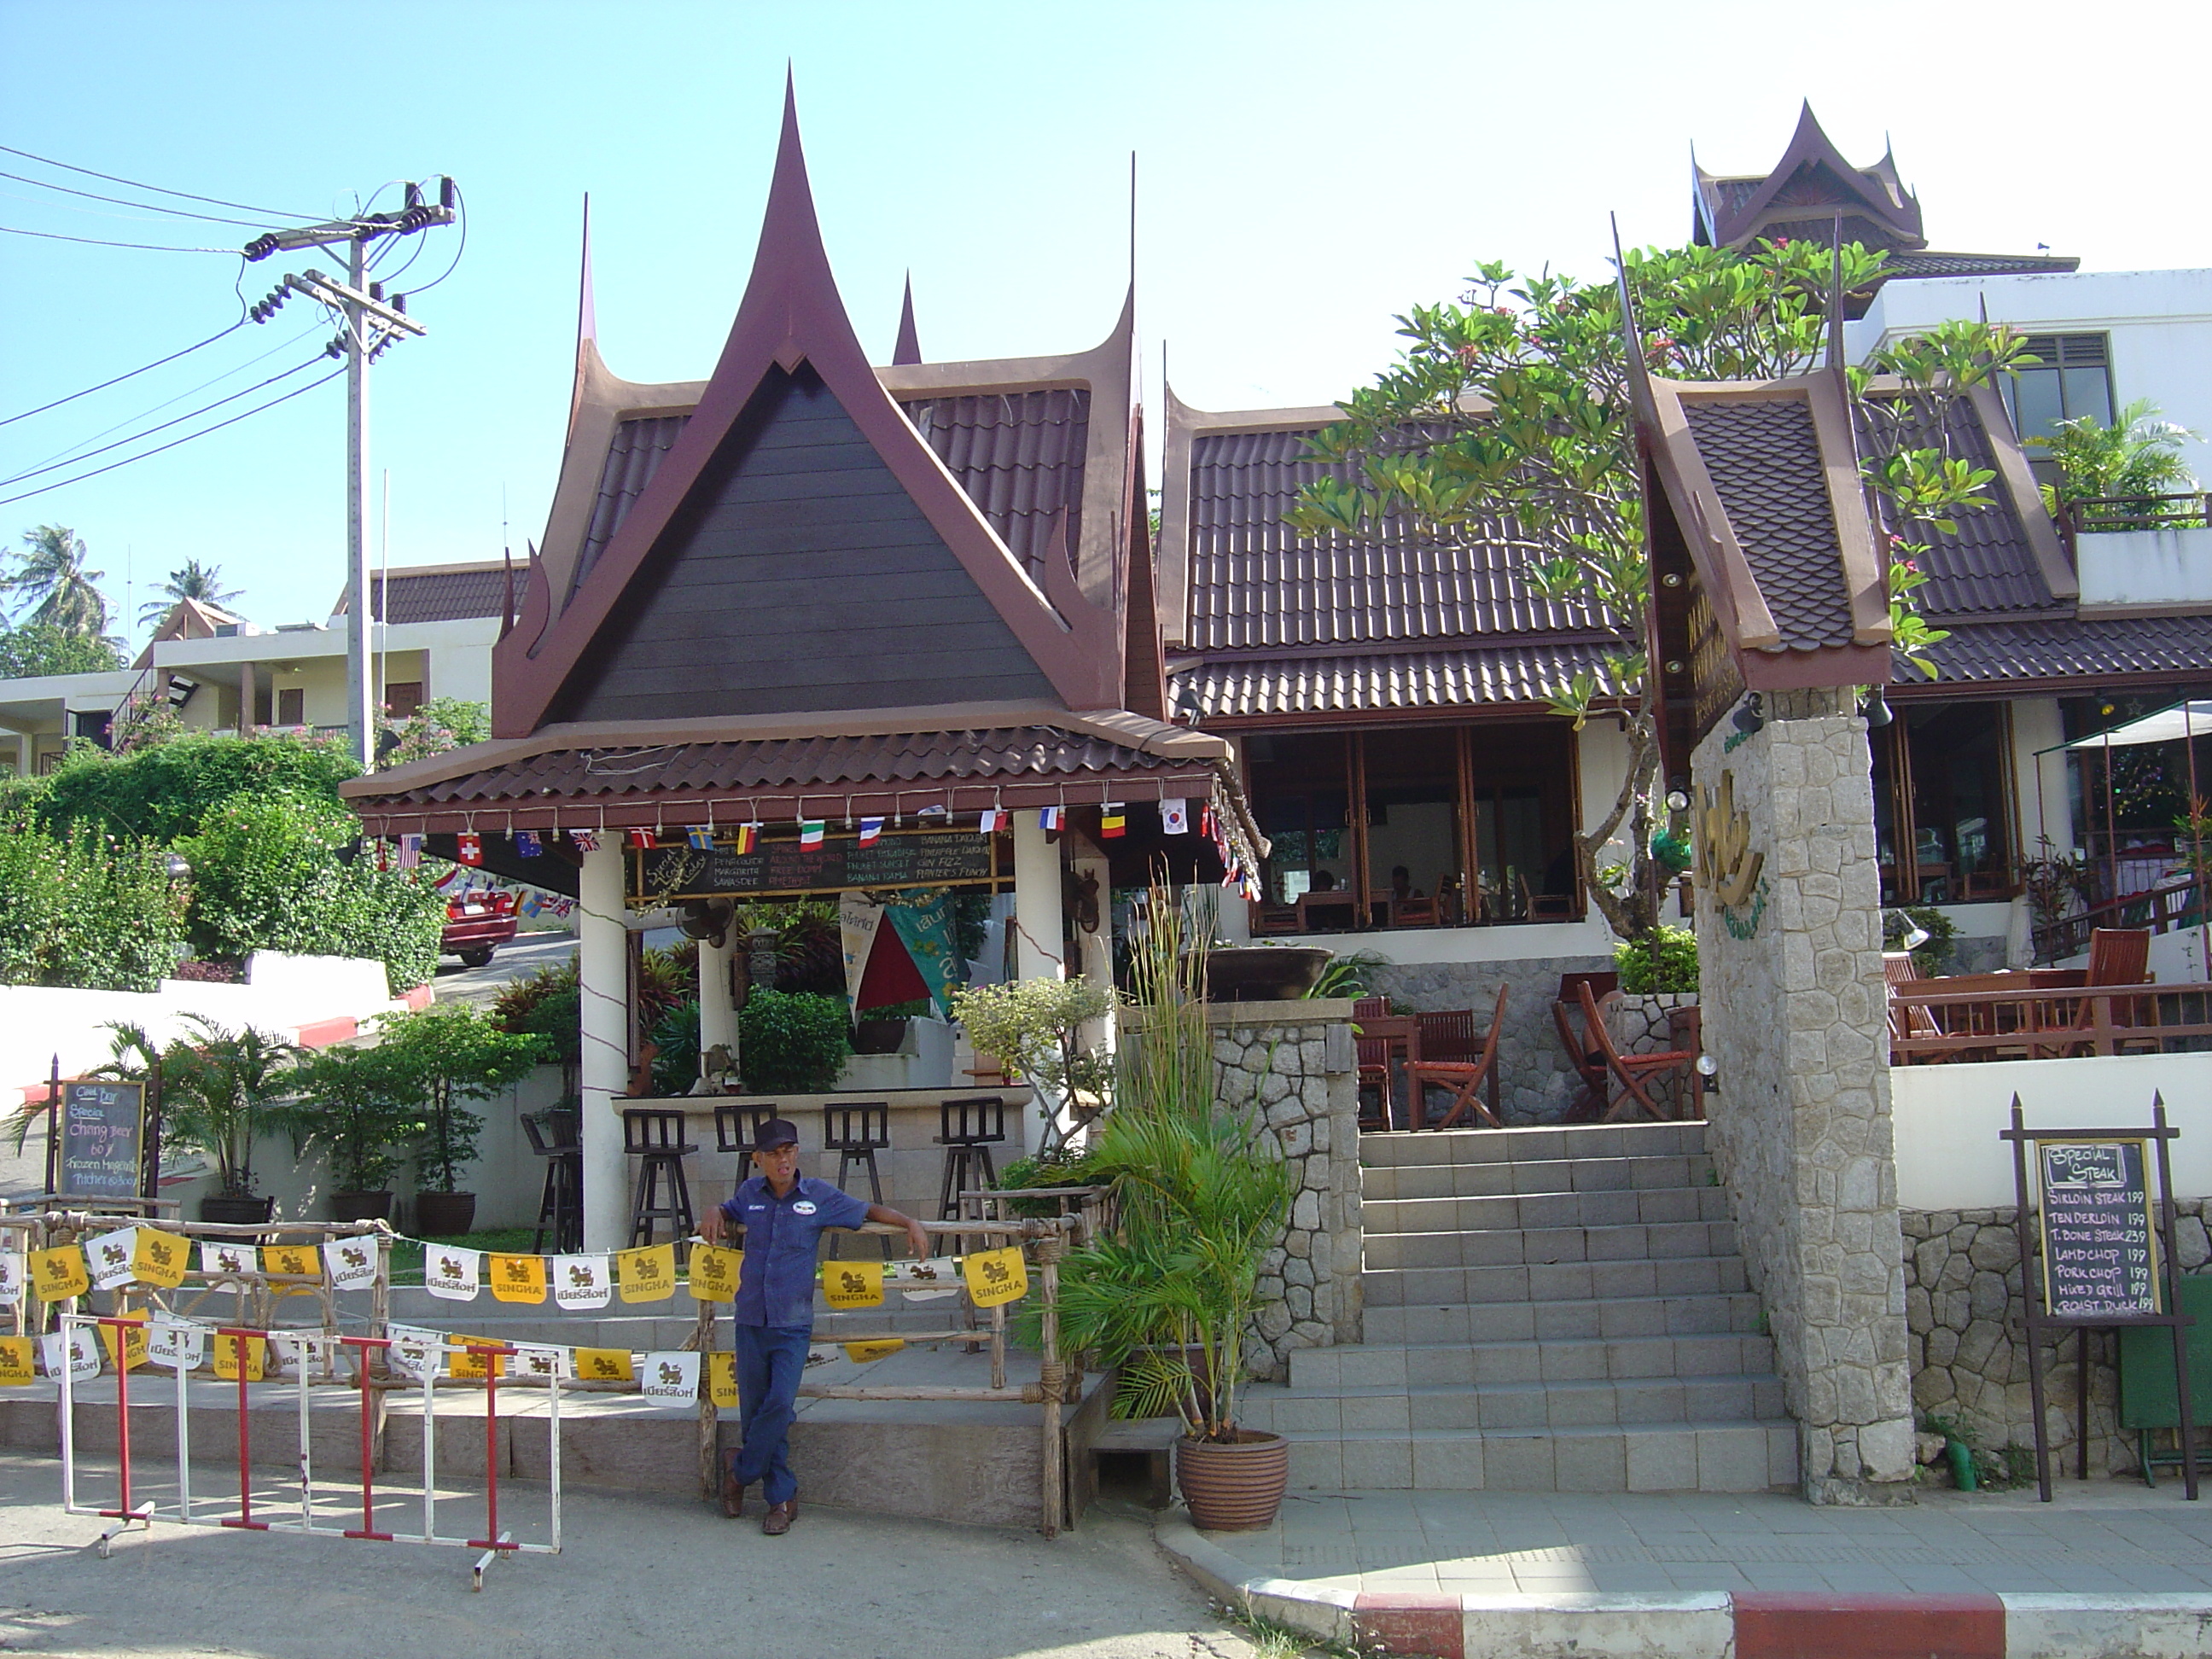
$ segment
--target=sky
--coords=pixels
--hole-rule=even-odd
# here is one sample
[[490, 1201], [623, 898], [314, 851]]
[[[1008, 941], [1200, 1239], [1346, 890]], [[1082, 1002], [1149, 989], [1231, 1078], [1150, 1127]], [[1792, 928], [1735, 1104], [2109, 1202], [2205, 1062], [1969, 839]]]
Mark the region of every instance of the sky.
[[[1480, 258], [1603, 276], [1613, 213], [1629, 244], [1686, 240], [1691, 154], [1716, 173], [1761, 172], [1779, 156], [1807, 98], [1846, 157], [1870, 163], [1890, 142], [1938, 247], [2079, 254], [2086, 270], [2212, 265], [2197, 194], [2209, 8], [2152, 0], [2096, 28], [2075, 6], [1862, 0], [1846, 8], [1721, 3], [1304, 3], [1304, 0], [899, 4], [465, 0], [380, 13], [204, 0], [0, 0], [0, 146], [145, 184], [249, 205], [251, 212], [152, 194], [0, 153], [0, 478], [15, 498], [252, 409], [339, 366], [318, 356], [332, 331], [304, 300], [167, 365], [44, 413], [9, 419], [224, 330], [304, 256], [146, 252], [50, 240], [52, 234], [224, 250], [281, 225], [397, 202], [397, 180], [451, 174], [462, 188], [465, 229], [430, 230], [388, 256], [428, 336], [394, 345], [371, 376], [371, 496], [390, 495], [370, 544], [398, 566], [518, 555], [541, 533], [561, 458], [574, 361], [581, 202], [591, 196], [599, 345], [614, 372], [637, 381], [704, 377], [719, 353], [751, 265], [789, 64], [823, 234], [862, 343], [887, 361], [908, 272], [926, 357], [955, 359], [1072, 353], [1109, 333], [1130, 276], [1130, 156], [1137, 157], [1134, 275], [1153, 440], [1163, 369], [1183, 402], [1210, 410], [1325, 404], [1389, 362], [1395, 313], [1455, 295]], [[0, 543], [46, 523], [84, 536], [112, 600], [133, 611], [186, 558], [219, 566], [247, 617], [268, 623], [326, 617], [344, 579], [343, 378], [161, 454], [0, 505]], [[289, 378], [96, 457], [82, 454], [297, 368]], [[56, 192], [53, 184], [248, 222], [204, 222]]]

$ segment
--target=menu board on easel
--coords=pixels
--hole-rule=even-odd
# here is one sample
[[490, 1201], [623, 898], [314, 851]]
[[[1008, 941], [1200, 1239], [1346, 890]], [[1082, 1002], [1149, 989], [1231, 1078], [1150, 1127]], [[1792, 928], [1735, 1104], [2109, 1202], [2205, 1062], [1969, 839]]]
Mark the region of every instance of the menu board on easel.
[[144, 1085], [137, 1082], [70, 1081], [63, 1085], [61, 1144], [55, 1188], [56, 1196], [106, 1200], [137, 1200], [141, 1191], [141, 1169], [144, 1146]]
[[2035, 1146], [2038, 1207], [2047, 1317], [2088, 1322], [2156, 1315], [2161, 1311], [2157, 1229], [2148, 1177], [2149, 1163], [2145, 1139], [2116, 1139], [2039, 1140]]

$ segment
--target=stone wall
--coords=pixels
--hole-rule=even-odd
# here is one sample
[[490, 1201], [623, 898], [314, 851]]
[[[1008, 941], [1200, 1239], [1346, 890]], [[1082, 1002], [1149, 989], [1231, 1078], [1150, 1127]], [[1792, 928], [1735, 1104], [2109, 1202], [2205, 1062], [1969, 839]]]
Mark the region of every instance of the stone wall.
[[1726, 1188], [1753, 1285], [1764, 1297], [1788, 1409], [1799, 1424], [1804, 1493], [1812, 1502], [1889, 1502], [1909, 1493], [1915, 1455], [1902, 1257], [1887, 1070], [1879, 901], [1869, 750], [1849, 689], [1769, 694], [1764, 726], [1747, 737], [1724, 719], [1698, 746], [1692, 760], [1697, 810], [1705, 811], [1729, 778], [1751, 853], [1764, 859], [1756, 889], [1737, 907], [1721, 907], [1711, 882], [1699, 881], [1695, 899], [1705, 1048], [1717, 1060], [1717, 1091], [1707, 1099], [1708, 1146]]
[[1267, 1303], [1250, 1336], [1249, 1363], [1255, 1376], [1279, 1380], [1287, 1374], [1287, 1354], [1295, 1349], [1357, 1342], [1361, 1339], [1363, 1235], [1360, 1212], [1356, 1056], [1350, 1024], [1351, 1002], [1318, 1000], [1217, 1005], [1210, 1010], [1219, 1098], [1233, 1107], [1249, 1105], [1299, 1177], [1291, 1212], [1282, 1242], [1261, 1263], [1261, 1291]]
[[[1924, 1415], [1944, 1418], [1971, 1443], [1985, 1449], [2034, 1443], [2015, 1207], [1901, 1212], [1914, 1402]], [[2134, 1431], [2118, 1428], [2114, 1333], [2092, 1331], [2088, 1465], [2093, 1475], [2136, 1471], [2138, 1463]], [[2053, 1474], [2078, 1474], [2076, 1335], [2069, 1331], [2044, 1338], [2046, 1434], [2056, 1459]], [[2211, 1200], [2177, 1199], [2176, 1253], [2184, 1273], [2199, 1273], [2212, 1267], [2212, 1243], [2203, 1218]]]
[[1503, 1116], [1511, 1125], [1547, 1124], [1560, 1121], [1578, 1091], [1556, 1031], [1552, 1009], [1563, 973], [1605, 970], [1613, 968], [1610, 956], [1589, 955], [1475, 963], [1391, 963], [1373, 969], [1369, 978], [1375, 994], [1389, 996], [1400, 1006], [1420, 1012], [1473, 1008], [1479, 1030], [1486, 1024], [1501, 981], [1510, 988], [1498, 1060]]

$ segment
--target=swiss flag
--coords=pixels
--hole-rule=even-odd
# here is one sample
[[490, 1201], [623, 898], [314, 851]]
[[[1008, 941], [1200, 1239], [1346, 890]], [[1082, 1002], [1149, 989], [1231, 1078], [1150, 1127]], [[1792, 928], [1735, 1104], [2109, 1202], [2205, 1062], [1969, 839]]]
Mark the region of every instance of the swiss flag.
[[469, 866], [481, 866], [483, 862], [482, 840], [478, 834], [472, 832], [463, 832], [457, 836], [457, 862]]

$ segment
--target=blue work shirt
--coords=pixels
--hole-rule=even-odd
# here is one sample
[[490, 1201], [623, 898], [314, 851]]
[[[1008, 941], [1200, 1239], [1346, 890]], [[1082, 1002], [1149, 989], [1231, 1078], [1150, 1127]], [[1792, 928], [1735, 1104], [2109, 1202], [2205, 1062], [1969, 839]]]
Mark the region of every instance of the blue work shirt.
[[757, 1174], [741, 1183], [733, 1197], [720, 1207], [726, 1218], [745, 1227], [743, 1258], [733, 1314], [735, 1323], [754, 1326], [811, 1328], [819, 1234], [825, 1229], [858, 1227], [866, 1218], [869, 1203], [822, 1179], [800, 1176], [780, 1200], [765, 1176]]

